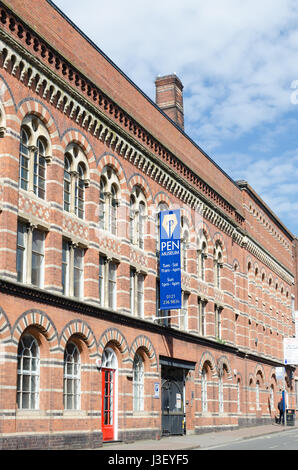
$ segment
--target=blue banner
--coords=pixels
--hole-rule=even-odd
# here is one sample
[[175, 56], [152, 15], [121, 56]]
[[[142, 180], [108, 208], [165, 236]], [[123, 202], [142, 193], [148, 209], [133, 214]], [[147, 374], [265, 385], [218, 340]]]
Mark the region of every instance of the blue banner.
[[171, 210], [160, 212], [160, 310], [180, 309], [182, 307], [181, 302], [181, 269], [180, 246], [180, 209], [176, 210]]

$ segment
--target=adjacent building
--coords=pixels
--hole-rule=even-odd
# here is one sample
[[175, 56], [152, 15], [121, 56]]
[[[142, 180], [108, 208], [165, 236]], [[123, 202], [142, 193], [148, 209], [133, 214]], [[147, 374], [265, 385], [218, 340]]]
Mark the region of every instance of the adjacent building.
[[[288, 365], [284, 384], [277, 379], [276, 368], [284, 366], [283, 339], [295, 335], [293, 300], [297, 294], [297, 264], [293, 255], [297, 240], [246, 181], [233, 181], [184, 131], [183, 86], [176, 74], [156, 78], [156, 104], [151, 100], [49, 0], [0, 0], [0, 429], [0, 448], [96, 448], [111, 440], [149, 438], [271, 422], [275, 415], [281, 392], [285, 388], [289, 408], [295, 407], [294, 367]], [[181, 209], [182, 309], [165, 311], [159, 309], [159, 213], [167, 209]]]

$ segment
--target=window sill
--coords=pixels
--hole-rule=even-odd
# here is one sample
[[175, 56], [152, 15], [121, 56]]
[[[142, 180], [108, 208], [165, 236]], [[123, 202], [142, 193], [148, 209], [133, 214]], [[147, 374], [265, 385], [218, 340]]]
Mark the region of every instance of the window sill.
[[77, 409], [79, 410], [72, 409], [74, 410], [63, 410], [63, 417], [67, 418], [71, 418], [75, 417], [76, 418], [81, 417], [85, 417], [87, 416], [87, 412], [84, 410]]
[[25, 418], [28, 419], [28, 417], [37, 419], [43, 417], [41, 418], [45, 417], [46, 413], [45, 410], [35, 409], [20, 409], [16, 410], [16, 418], [19, 419]]

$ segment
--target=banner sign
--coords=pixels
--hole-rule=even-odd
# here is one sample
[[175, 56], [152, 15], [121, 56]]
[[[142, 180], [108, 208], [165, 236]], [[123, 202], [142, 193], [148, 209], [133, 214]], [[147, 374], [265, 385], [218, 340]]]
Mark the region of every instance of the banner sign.
[[298, 339], [296, 338], [284, 338], [284, 360], [285, 364], [293, 365], [297, 365], [298, 363]]
[[276, 380], [284, 380], [285, 374], [285, 368], [283, 367], [277, 367], [275, 368]]
[[160, 310], [180, 309], [182, 307], [181, 302], [181, 270], [180, 247], [180, 209], [176, 210], [160, 211]]

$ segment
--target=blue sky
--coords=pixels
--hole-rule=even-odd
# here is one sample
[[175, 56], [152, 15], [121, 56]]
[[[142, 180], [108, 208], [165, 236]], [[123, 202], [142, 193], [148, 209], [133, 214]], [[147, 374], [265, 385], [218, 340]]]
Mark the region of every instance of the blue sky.
[[176, 72], [184, 86], [185, 132], [225, 171], [235, 180], [246, 180], [256, 191], [294, 235], [298, 236], [298, 6], [297, 0], [189, 0], [183, 2], [176, 0], [112, 0], [107, 1], [91, 0], [52, 0], [140, 89], [155, 101], [155, 77]]

